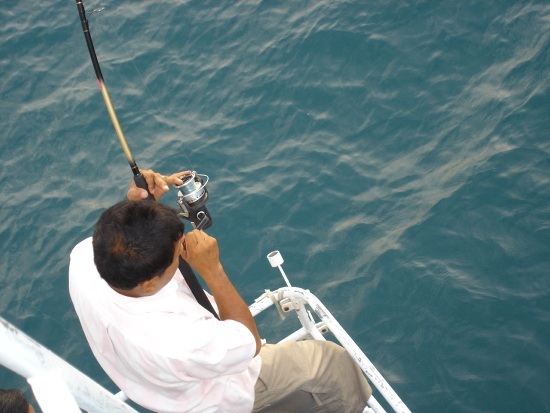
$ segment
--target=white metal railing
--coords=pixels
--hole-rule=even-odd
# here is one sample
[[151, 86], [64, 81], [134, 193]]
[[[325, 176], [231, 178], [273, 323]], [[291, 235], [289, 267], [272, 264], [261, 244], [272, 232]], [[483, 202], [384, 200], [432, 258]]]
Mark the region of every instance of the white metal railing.
[[[323, 333], [330, 331], [339, 342], [355, 360], [371, 382], [378, 390], [395, 412], [402, 413], [410, 413], [409, 409], [364, 353], [316, 296], [309, 291], [295, 287], [283, 287], [272, 292], [268, 290], [249, 307], [253, 315], [256, 316], [268, 308], [275, 305], [281, 313], [295, 312], [300, 322], [302, 327], [280, 341], [297, 340], [311, 338], [321, 340], [325, 340]], [[368, 404], [376, 413], [384, 413], [384, 409], [372, 395]], [[316, 322], [306, 305], [320, 318], [321, 322]]]
[[137, 413], [137, 411], [81, 372], [15, 327], [0, 316], [0, 364], [26, 378], [43, 413], [80, 413], [82, 409], [88, 412]]
[[[287, 286], [272, 292], [268, 290], [249, 307], [254, 317], [266, 309], [274, 305], [280, 313], [295, 312], [300, 322], [302, 327], [281, 341], [309, 338], [324, 340], [323, 333], [330, 331], [356, 362], [372, 383], [396, 413], [412, 413], [409, 409], [373, 364], [318, 298], [308, 290], [292, 287], [282, 267], [283, 259], [279, 251], [272, 251], [267, 257], [272, 267], [279, 269]], [[372, 395], [368, 403], [369, 407], [377, 413], [385, 413], [384, 409]], [[319, 317], [320, 322], [316, 322], [306, 305]]]

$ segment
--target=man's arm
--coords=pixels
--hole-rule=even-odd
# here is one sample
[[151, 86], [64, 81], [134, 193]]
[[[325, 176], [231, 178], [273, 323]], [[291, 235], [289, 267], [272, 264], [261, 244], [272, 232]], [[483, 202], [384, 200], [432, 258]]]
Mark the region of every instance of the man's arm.
[[[253, 335], [256, 343], [256, 355], [261, 347], [261, 341], [253, 318], [248, 307], [225, 273], [219, 258], [219, 251], [216, 239], [199, 230], [195, 230], [185, 234], [184, 247], [181, 255], [202, 277], [206, 283], [216, 302], [221, 320], [231, 319], [241, 323], [249, 329]], [[149, 190], [158, 201], [168, 190], [171, 184], [179, 185], [183, 184], [182, 177], [189, 175], [191, 171], [184, 171], [165, 176], [151, 170], [140, 170], [148, 185]], [[138, 201], [147, 198], [148, 194], [145, 190], [137, 187], [133, 180], [127, 193], [128, 200]]]
[[224, 270], [219, 258], [219, 249], [216, 239], [199, 230], [193, 230], [185, 235], [182, 257], [202, 276], [215, 300], [218, 308], [221, 321], [229, 319], [239, 322], [247, 327], [253, 335], [256, 343], [256, 353], [257, 355], [261, 347], [261, 342], [259, 334], [256, 327], [254, 319], [248, 307], [229, 279]]

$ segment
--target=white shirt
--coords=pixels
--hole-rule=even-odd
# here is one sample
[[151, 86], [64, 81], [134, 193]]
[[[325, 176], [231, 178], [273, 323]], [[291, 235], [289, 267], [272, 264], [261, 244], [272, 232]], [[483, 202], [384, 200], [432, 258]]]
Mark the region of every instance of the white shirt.
[[[254, 357], [255, 341], [251, 332], [241, 323], [231, 320], [219, 321], [196, 301], [178, 269], [170, 282], [153, 296], [135, 298], [124, 296], [111, 289], [98, 273], [93, 260], [92, 238], [88, 238], [77, 245], [72, 251], [69, 272], [69, 287], [71, 298], [89, 344], [97, 360], [116, 385], [132, 400], [146, 408], [158, 412], [213, 412], [236, 413], [251, 412], [254, 400], [254, 387], [261, 365], [260, 357]], [[208, 295], [213, 307], [217, 308], [212, 296]]]

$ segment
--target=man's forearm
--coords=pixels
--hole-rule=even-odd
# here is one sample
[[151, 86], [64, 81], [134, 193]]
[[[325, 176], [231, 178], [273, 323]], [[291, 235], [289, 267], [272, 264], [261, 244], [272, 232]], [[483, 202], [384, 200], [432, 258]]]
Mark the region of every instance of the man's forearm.
[[248, 307], [223, 270], [222, 267], [215, 276], [207, 277], [203, 277], [217, 304], [221, 321], [229, 319], [239, 322], [247, 327], [253, 335], [256, 343], [256, 353], [257, 355], [261, 347], [261, 342], [254, 319]]
[[208, 286], [218, 306], [220, 318], [223, 320], [231, 319], [239, 322], [246, 326], [253, 334], [256, 344], [256, 355], [261, 347], [261, 341], [253, 318], [246, 304], [237, 291], [227, 276], [219, 259], [219, 251], [216, 239], [199, 230], [193, 230], [185, 235], [182, 254], [182, 258], [186, 260], [201, 276]]

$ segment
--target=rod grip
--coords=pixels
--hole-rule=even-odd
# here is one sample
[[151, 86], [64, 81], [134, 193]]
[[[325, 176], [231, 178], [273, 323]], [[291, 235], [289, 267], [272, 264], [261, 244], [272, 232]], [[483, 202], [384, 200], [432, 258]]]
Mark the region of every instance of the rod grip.
[[139, 174], [134, 175], [134, 181], [137, 187], [141, 188], [146, 190], [148, 194], [147, 200], [151, 200], [155, 201], [155, 199], [153, 195], [149, 192], [148, 186], [142, 174], [138, 173]]

